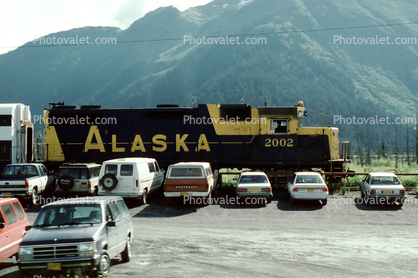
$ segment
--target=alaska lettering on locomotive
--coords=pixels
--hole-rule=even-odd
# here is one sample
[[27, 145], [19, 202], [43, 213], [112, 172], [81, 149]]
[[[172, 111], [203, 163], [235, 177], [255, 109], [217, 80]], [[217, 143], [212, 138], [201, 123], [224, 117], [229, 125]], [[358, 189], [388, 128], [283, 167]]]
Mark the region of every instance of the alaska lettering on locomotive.
[[[248, 105], [226, 105], [210, 104], [200, 105], [196, 108], [165, 107], [129, 109], [104, 109], [100, 107], [88, 107], [88, 109], [75, 107], [55, 106], [45, 111], [45, 159], [49, 164], [67, 162], [101, 162], [108, 159], [126, 157], [154, 157], [164, 167], [177, 162], [203, 161], [212, 163], [215, 168], [232, 167], [261, 168], [295, 170], [319, 168], [329, 171], [339, 160], [338, 128], [328, 127], [307, 127], [299, 126], [299, 120], [304, 118], [307, 114], [304, 104], [300, 101], [297, 105], [289, 107], [252, 107]], [[61, 119], [61, 123], [49, 119], [72, 118], [82, 119], [88, 117], [91, 124], [71, 124]], [[102, 120], [107, 118], [116, 119], [112, 123]]]

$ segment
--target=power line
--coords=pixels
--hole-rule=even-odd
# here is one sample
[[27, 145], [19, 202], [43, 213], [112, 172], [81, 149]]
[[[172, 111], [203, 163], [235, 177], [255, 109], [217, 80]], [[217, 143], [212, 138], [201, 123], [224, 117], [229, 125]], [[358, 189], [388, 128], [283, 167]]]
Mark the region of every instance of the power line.
[[[418, 24], [418, 22], [408, 22], [404, 23], [397, 23], [385, 24], [369, 25], [357, 26], [343, 27], [339, 27], [316, 29], [301, 30], [279, 31], [273, 32], [251, 33], [234, 34], [222, 35], [206, 36], [192, 37], [195, 39], [212, 38], [235, 37], [247, 37], [265, 35], [275, 35], [299, 33], [317, 32], [324, 31], [346, 30], [353, 29], [361, 29], [381, 27], [401, 26]], [[98, 45], [105, 45], [103, 44], [97, 44], [91, 43], [89, 44], [59, 44], [37, 45], [26, 45], [20, 46], [0, 47], [1, 48], [32, 48], [47, 47], [70, 46], [75, 46]], [[166, 38], [162, 39], [157, 39], [137, 40], [123, 41], [119, 41], [115, 44], [140, 43], [154, 42], [171, 41], [180, 41], [185, 39], [183, 38]]]

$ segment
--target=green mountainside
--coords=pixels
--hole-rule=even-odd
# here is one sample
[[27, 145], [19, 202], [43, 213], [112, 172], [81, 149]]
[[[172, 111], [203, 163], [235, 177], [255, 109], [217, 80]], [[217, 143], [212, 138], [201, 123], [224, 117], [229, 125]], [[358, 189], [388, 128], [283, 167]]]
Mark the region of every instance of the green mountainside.
[[[414, 117], [418, 95], [418, 61], [417, 44], [401, 45], [391, 44], [397, 38], [418, 38], [418, 24], [397, 24], [417, 21], [418, 5], [414, 0], [391, 1], [319, 0], [216, 0], [208, 4], [181, 12], [172, 7], [160, 8], [137, 20], [126, 30], [110, 27], [88, 27], [52, 34], [46, 37], [91, 37], [117, 38], [118, 43], [113, 45], [81, 45], [36, 47], [30, 42], [16, 50], [0, 56], [0, 95], [3, 102], [21, 102], [31, 104], [32, 114], [40, 114], [49, 102], [62, 101], [69, 105], [101, 104], [107, 108], [128, 107], [153, 107], [160, 103], [192, 106], [192, 90], [197, 103], [247, 103], [253, 106], [291, 106], [303, 99], [309, 115], [303, 125], [332, 125], [340, 127], [342, 139], [355, 140], [354, 126], [334, 124], [334, 114], [349, 117]], [[190, 44], [183, 41], [185, 35], [195, 38], [213, 36], [240, 35], [241, 42], [248, 38], [266, 38], [267, 44], [248, 45]], [[394, 142], [395, 125], [370, 126], [370, 139], [374, 147], [381, 138]], [[368, 38], [368, 44], [347, 44], [333, 43], [336, 38], [354, 38]], [[376, 38], [390, 37], [389, 44], [370, 44]], [[364, 142], [366, 126], [362, 125], [358, 129]], [[406, 125], [399, 125], [397, 131], [405, 134]], [[370, 28], [350, 28], [348, 27], [375, 26]], [[260, 34], [250, 36], [244, 34]]]

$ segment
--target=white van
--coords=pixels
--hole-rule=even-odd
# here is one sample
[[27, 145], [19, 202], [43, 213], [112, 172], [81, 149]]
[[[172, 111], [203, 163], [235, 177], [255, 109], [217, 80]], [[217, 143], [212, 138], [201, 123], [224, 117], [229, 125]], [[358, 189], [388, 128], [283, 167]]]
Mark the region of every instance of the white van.
[[162, 184], [164, 177], [163, 171], [160, 169], [156, 160], [152, 158], [123, 158], [119, 159], [114, 159], [103, 162], [99, 175], [100, 183], [98, 194], [104, 196], [120, 196], [126, 198], [140, 198], [144, 204], [147, 202], [147, 196], [150, 194], [155, 193], [162, 189]]

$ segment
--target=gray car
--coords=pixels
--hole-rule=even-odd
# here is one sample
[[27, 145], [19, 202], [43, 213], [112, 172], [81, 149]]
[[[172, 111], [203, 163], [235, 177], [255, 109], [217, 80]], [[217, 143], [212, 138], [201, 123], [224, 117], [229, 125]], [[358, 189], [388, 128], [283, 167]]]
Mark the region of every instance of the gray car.
[[132, 220], [126, 205], [121, 197], [113, 196], [107, 197], [75, 198], [53, 202], [42, 207], [34, 224], [25, 235], [19, 247], [19, 257], [18, 264], [23, 276], [51, 277], [60, 275], [75, 274], [89, 275], [90, 277], [105, 276], [109, 273], [111, 258], [121, 254], [123, 261], [128, 262], [131, 256], [131, 245], [133, 234]]

